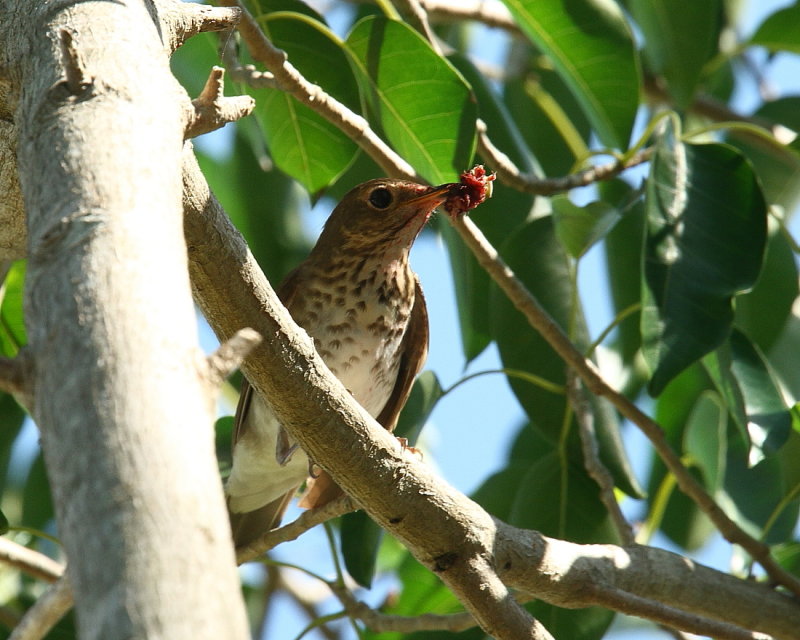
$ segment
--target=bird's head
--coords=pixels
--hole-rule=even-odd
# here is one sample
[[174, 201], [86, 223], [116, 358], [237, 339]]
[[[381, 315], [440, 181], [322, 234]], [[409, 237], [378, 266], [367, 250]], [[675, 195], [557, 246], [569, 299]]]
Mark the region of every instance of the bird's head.
[[338, 248], [356, 252], [360, 250], [376, 251], [383, 247], [404, 250], [409, 249], [435, 208], [446, 201], [455, 184], [448, 184], [432, 187], [395, 179], [381, 178], [362, 183], [347, 193], [331, 214], [317, 245], [329, 249]]

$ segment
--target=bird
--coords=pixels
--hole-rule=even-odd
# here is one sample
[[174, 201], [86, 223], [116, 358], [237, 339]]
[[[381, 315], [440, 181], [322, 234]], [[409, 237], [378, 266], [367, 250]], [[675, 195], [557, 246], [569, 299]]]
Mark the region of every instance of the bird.
[[[429, 335], [427, 308], [419, 279], [409, 264], [409, 250], [435, 209], [447, 201], [459, 183], [449, 183], [433, 187], [396, 179], [378, 178], [356, 186], [335, 206], [309, 256], [283, 280], [276, 292], [296, 322], [313, 338], [318, 354], [354, 397], [385, 429], [392, 431], [427, 355]], [[225, 488], [235, 548], [242, 548], [279, 525], [286, 508], [303, 483], [307, 485], [299, 505], [308, 508], [320, 507], [343, 493], [325, 471], [311, 472], [313, 462], [295, 442], [271, 410], [268, 398], [261, 396], [244, 377], [234, 421], [232, 467]]]

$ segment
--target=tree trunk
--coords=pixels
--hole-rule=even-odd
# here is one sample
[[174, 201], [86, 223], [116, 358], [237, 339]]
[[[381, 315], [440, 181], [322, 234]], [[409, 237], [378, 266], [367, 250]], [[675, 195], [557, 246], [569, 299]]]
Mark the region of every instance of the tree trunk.
[[196, 324], [188, 280], [182, 226], [181, 163], [186, 95], [170, 74], [159, 11], [176, 8], [170, 3], [5, 0], [0, 19], [0, 67], [20, 90], [15, 119], [19, 131], [18, 162], [27, 217], [28, 265], [25, 302], [30, 354], [35, 369], [33, 414], [39, 426], [57, 513], [59, 536], [65, 545], [81, 638], [246, 638], [248, 634], [213, 447], [214, 394], [197, 347]]

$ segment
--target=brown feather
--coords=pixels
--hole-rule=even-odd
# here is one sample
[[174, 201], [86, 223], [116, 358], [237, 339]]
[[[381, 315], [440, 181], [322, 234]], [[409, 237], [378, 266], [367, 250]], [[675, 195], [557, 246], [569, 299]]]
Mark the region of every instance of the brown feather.
[[[377, 417], [377, 421], [389, 431], [393, 431], [396, 426], [400, 413], [408, 398], [415, 378], [424, 364], [427, 355], [429, 339], [429, 329], [427, 309], [423, 293], [418, 279], [415, 274], [415, 297], [408, 324], [403, 339], [401, 360], [395, 385], [389, 399]], [[324, 506], [344, 493], [326, 471], [322, 470], [318, 476], [307, 481], [306, 488], [299, 501], [299, 506], [303, 508], [314, 508]]]

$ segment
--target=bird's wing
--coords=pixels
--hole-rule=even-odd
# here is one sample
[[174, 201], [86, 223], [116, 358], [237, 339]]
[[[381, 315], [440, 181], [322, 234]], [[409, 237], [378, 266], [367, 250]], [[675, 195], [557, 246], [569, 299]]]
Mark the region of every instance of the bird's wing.
[[[240, 389], [240, 395], [235, 415], [235, 419], [233, 433], [233, 447], [239, 441], [247, 430], [248, 426], [247, 418], [251, 400], [254, 391], [246, 377], [243, 377]], [[289, 273], [280, 284], [277, 291], [278, 296], [284, 306], [289, 307], [294, 299], [298, 288], [300, 266]], [[279, 442], [288, 442], [287, 438], [279, 439]], [[277, 454], [280, 456], [282, 452], [278, 451]], [[288, 456], [288, 451], [283, 453]]]
[[395, 385], [389, 398], [380, 413], [376, 418], [378, 422], [388, 430], [393, 431], [396, 426], [400, 413], [408, 398], [415, 378], [423, 366], [427, 356], [429, 339], [429, 327], [427, 310], [424, 295], [418, 279], [415, 275], [415, 297], [408, 324], [401, 347], [402, 355]]
[[[377, 417], [377, 421], [389, 431], [394, 430], [401, 411], [411, 391], [414, 379], [424, 364], [428, 349], [429, 328], [426, 304], [419, 280], [415, 277], [415, 300], [401, 348], [402, 354], [396, 382], [389, 399]], [[304, 508], [315, 508], [323, 506], [342, 495], [343, 491], [323, 469], [316, 477], [310, 478], [298, 504]]]

